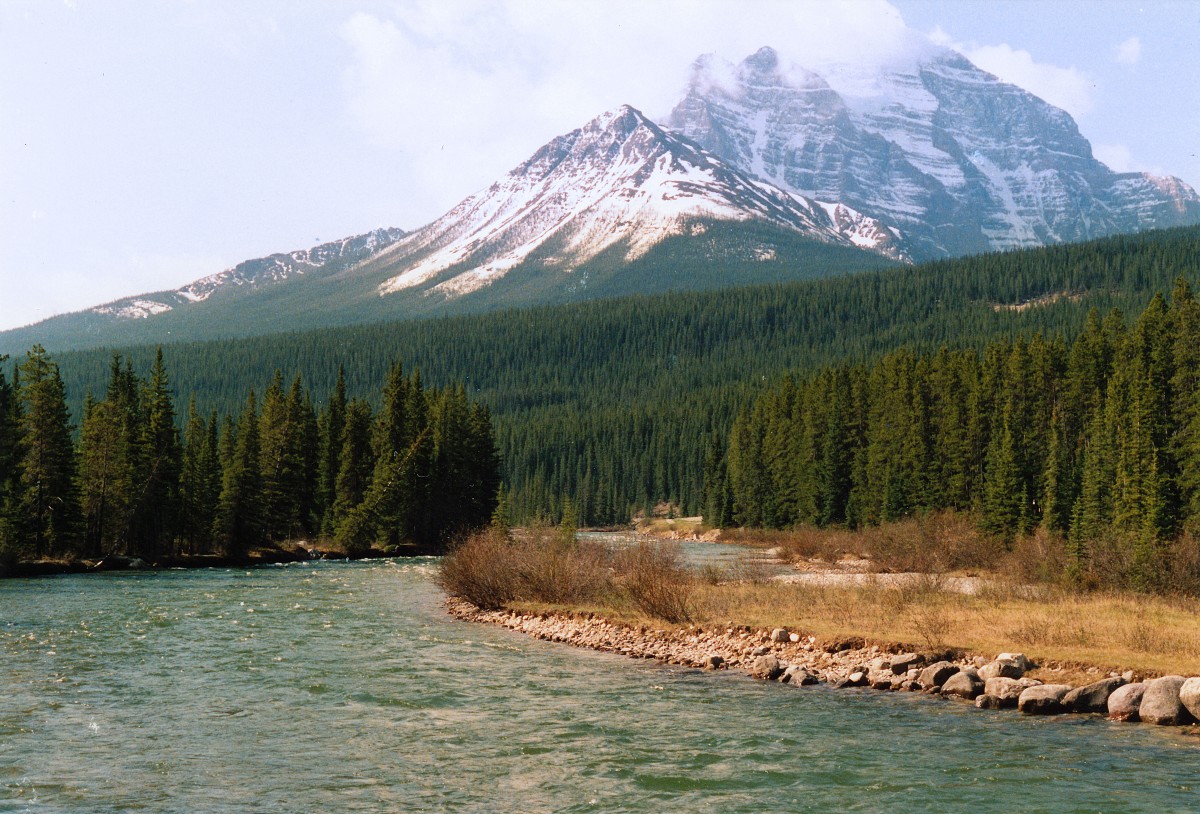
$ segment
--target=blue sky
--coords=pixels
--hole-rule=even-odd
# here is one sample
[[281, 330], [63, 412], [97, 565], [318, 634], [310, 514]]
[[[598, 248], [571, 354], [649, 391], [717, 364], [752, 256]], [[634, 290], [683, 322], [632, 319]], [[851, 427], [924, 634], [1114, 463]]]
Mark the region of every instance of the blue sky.
[[707, 51], [736, 61], [767, 43], [802, 65], [834, 59], [872, 59], [915, 31], [958, 49], [982, 67], [1069, 110], [1101, 159], [1118, 169], [1170, 173], [1200, 187], [1200, 48], [1200, 2], [992, 2], [719, 0], [518, 0], [490, 3], [445, 0], [316, 2], [312, 0], [0, 0], [0, 330], [141, 292], [172, 288], [254, 256], [306, 247], [381, 226], [420, 227], [526, 158], [544, 142], [623, 102], [661, 117], [681, 93], [691, 60]]

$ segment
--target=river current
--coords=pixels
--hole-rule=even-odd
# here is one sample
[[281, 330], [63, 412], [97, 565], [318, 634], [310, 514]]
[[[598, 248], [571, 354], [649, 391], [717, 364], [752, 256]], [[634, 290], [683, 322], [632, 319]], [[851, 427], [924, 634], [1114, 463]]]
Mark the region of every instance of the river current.
[[437, 561], [422, 559], [145, 573], [118, 573], [0, 581], [0, 812], [653, 812], [932, 811], [1177, 812], [1200, 810], [1200, 740], [1144, 726], [1112, 724], [1094, 717], [1033, 718], [978, 710], [917, 695], [771, 685], [730, 673], [707, 674], [537, 641], [506, 630], [458, 622], [445, 615], [430, 577]]

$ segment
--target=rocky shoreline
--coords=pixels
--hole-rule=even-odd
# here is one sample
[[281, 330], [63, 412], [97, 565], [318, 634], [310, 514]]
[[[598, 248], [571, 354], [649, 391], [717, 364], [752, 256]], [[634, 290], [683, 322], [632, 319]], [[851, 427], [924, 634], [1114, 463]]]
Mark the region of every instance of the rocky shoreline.
[[[936, 695], [987, 709], [1013, 709], [1030, 715], [1103, 714], [1113, 720], [1195, 728], [1200, 718], [1200, 677], [1167, 676], [1149, 679], [1130, 672], [1119, 674], [1090, 667], [1097, 680], [1079, 687], [1030, 676], [1038, 668], [1022, 653], [1003, 653], [991, 658], [959, 652], [915, 652], [897, 646], [869, 644], [860, 639], [820, 642], [813, 637], [779, 628], [770, 631], [745, 627], [657, 629], [619, 624], [591, 614], [524, 613], [510, 610], [485, 611], [454, 597], [446, 599], [447, 612], [460, 620], [497, 625], [540, 639], [668, 664], [706, 670], [737, 669], [757, 679], [798, 687], [821, 683], [837, 688], [867, 687], [882, 691], [910, 691]], [[1043, 669], [1040, 674], [1053, 679], [1053, 670]]]

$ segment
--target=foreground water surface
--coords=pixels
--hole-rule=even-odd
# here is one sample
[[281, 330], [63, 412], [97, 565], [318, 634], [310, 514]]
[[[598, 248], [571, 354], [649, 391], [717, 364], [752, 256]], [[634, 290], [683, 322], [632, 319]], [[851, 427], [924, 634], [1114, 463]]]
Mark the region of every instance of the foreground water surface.
[[1041, 719], [981, 711], [916, 695], [769, 686], [732, 673], [706, 674], [539, 642], [505, 630], [459, 623], [445, 615], [430, 577], [436, 560], [301, 564], [253, 569], [110, 574], [0, 581], [0, 812], [212, 812], [875, 811], [888, 808], [939, 811], [1194, 811], [1200, 808], [1200, 745], [1176, 732], [1081, 717]]

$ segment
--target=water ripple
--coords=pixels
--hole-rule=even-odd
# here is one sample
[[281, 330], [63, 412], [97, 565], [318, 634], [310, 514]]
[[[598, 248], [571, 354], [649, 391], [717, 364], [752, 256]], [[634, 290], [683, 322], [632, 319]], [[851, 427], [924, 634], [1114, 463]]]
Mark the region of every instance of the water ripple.
[[713, 675], [576, 649], [449, 620], [429, 579], [435, 560], [298, 563], [275, 568], [81, 576], [0, 582], [0, 812], [356, 812], [435, 811], [499, 812], [879, 810], [889, 800], [928, 810], [1194, 811], [1200, 747], [1175, 733], [1087, 718], [1044, 720], [975, 710], [918, 696], [777, 687], [726, 673]]

